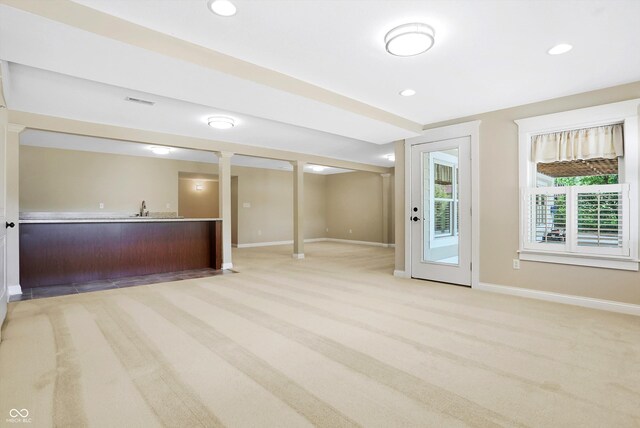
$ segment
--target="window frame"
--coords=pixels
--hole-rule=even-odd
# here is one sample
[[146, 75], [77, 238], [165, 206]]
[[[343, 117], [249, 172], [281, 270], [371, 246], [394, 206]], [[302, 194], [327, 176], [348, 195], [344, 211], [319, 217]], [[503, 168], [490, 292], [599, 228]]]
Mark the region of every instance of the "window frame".
[[[519, 207], [520, 232], [519, 237], [519, 258], [523, 260], [639, 271], [638, 248], [640, 221], [638, 214], [640, 149], [639, 145], [638, 108], [640, 104], [640, 99], [626, 101], [516, 120], [519, 130], [519, 186], [520, 190]], [[537, 188], [537, 174], [536, 164], [531, 155], [532, 136], [539, 134], [557, 132], [574, 129], [594, 127], [613, 124], [623, 122], [624, 128], [625, 154], [620, 160], [618, 182], [622, 184], [628, 184], [628, 215], [628, 240], [629, 256], [608, 255], [546, 250], [542, 248], [527, 248], [526, 241], [528, 234], [528, 207], [525, 203], [525, 194]]]

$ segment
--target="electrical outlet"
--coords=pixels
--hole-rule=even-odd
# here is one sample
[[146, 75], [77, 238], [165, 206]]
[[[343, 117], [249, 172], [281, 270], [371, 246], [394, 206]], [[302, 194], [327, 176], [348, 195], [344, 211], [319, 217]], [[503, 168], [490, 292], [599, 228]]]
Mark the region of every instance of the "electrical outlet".
[[349, 234], [352, 234], [352, 229], [349, 229]]
[[513, 259], [513, 269], [520, 269], [520, 260], [518, 259]]
[[168, 201], [166, 204], [166, 208], [168, 209], [172, 206], [171, 205]]
[[99, 207], [100, 209], [104, 209], [104, 203], [100, 202], [102, 203], [99, 203]]
[[251, 207], [251, 203], [249, 202], [244, 202], [243, 204], [243, 208], [249, 208]]

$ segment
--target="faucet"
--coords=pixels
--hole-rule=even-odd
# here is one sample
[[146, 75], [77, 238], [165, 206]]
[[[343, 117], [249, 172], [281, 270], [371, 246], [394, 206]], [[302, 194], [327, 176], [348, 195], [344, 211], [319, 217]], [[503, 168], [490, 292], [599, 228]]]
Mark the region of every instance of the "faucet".
[[147, 216], [148, 216], [148, 210], [145, 214], [146, 206], [146, 202], [143, 200], [141, 205], [139, 215], [140, 217]]

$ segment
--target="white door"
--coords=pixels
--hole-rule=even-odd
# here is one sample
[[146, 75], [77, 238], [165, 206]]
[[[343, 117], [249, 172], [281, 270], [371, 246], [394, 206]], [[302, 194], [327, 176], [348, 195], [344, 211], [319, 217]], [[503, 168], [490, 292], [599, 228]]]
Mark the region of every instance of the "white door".
[[[0, 328], [6, 316], [8, 295], [6, 275], [6, 227], [7, 223], [6, 214], [6, 151], [7, 125], [7, 109], [0, 107]], [[0, 341], [1, 339], [1, 331], [0, 333]]]
[[471, 178], [470, 136], [446, 140], [413, 145], [411, 149], [411, 203], [410, 212], [411, 234], [411, 277], [470, 286], [471, 282]]

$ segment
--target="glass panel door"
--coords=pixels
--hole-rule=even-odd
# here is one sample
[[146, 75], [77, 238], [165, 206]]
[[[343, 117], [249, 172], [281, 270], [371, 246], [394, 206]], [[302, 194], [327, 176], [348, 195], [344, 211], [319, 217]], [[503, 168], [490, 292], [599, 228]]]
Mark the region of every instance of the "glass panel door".
[[471, 224], [470, 139], [466, 137], [449, 140], [412, 145], [411, 182], [411, 251], [411, 269], [412, 277], [466, 285], [471, 285]]

